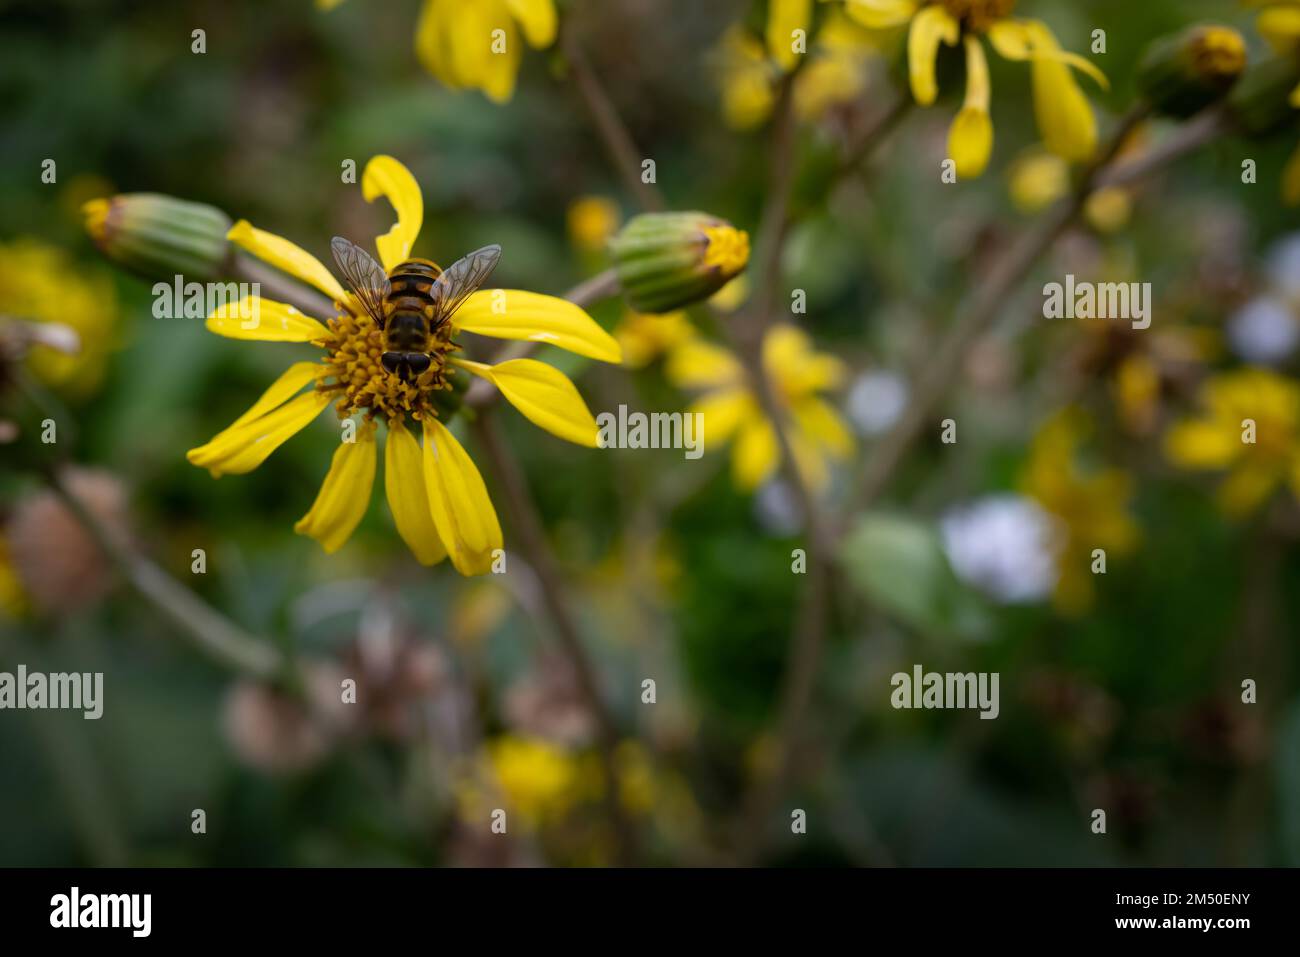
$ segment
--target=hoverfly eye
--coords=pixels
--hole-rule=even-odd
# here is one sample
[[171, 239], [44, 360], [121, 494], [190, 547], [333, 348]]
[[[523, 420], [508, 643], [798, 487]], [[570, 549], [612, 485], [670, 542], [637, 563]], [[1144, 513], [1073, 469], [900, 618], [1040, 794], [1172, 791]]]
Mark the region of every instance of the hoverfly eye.
[[381, 358], [381, 364], [390, 374], [397, 375], [403, 359], [402, 354], [395, 352], [384, 352]]
[[406, 356], [407, 363], [414, 375], [418, 376], [424, 373], [430, 367], [431, 361], [430, 356], [426, 354], [420, 354], [408, 353]]

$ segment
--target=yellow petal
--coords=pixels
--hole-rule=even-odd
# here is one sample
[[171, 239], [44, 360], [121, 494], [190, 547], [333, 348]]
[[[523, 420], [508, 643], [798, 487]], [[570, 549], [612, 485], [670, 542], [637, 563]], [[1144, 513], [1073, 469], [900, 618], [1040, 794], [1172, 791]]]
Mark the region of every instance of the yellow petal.
[[958, 42], [960, 28], [958, 23], [941, 5], [931, 5], [920, 10], [912, 20], [908, 40], [908, 55], [910, 82], [914, 98], [919, 105], [926, 106], [933, 104], [938, 94], [936, 78], [936, 62], [940, 41], [952, 46]]
[[390, 509], [399, 533], [420, 563], [424, 565], [433, 565], [444, 559], [447, 553], [433, 521], [424, 475], [420, 445], [401, 421], [393, 420], [389, 425], [385, 448], [385, 487]]
[[426, 70], [446, 86], [459, 88], [451, 71], [448, 23], [444, 16], [438, 0], [425, 0], [416, 24], [415, 45], [417, 56]]
[[231, 427], [248, 422], [265, 414], [278, 407], [295, 395], [307, 384], [318, 379], [325, 369], [320, 363], [306, 361], [293, 364], [279, 377], [247, 411], [233, 422]]
[[1040, 21], [1015, 21], [1010, 19], [998, 21], [991, 25], [986, 34], [994, 47], [1003, 58], [1014, 61], [1045, 60], [1069, 65], [1087, 74], [1104, 89], [1109, 89], [1109, 81], [1103, 72], [1091, 61], [1084, 57], [1061, 49], [1050, 29]]
[[916, 12], [918, 5], [917, 0], [846, 0], [845, 10], [848, 15], [862, 25], [871, 29], [885, 29], [902, 25], [908, 22]]
[[510, 12], [519, 23], [529, 44], [536, 49], [548, 47], [555, 40], [557, 25], [557, 17], [553, 0], [505, 0]]
[[1217, 423], [1195, 420], [1189, 420], [1174, 425], [1166, 434], [1164, 443], [1166, 456], [1172, 463], [1187, 469], [1218, 469], [1226, 467], [1241, 455], [1243, 448], [1240, 433]]
[[725, 388], [704, 395], [689, 407], [688, 414], [699, 414], [703, 416], [705, 442], [723, 445], [747, 419], [759, 415], [758, 407], [750, 393], [744, 388]]
[[1217, 490], [1217, 498], [1223, 510], [1233, 517], [1240, 517], [1255, 510], [1277, 487], [1282, 477], [1278, 469], [1249, 463], [1244, 463], [1230, 474]]
[[779, 445], [773, 428], [765, 418], [757, 417], [748, 421], [740, 433], [733, 450], [733, 476], [736, 483], [743, 491], [752, 491], [773, 475], [777, 469], [780, 459]]
[[322, 323], [291, 306], [256, 296], [245, 296], [237, 301], [219, 306], [206, 320], [207, 329], [216, 334], [233, 339], [290, 342], [309, 342], [328, 337], [330, 332]]
[[1300, 48], [1300, 6], [1292, 5], [1287, 6], [1275, 5], [1258, 13], [1255, 24], [1257, 30], [1275, 52], [1285, 55], [1290, 54]]
[[551, 366], [532, 359], [511, 360], [492, 366], [466, 360], [452, 359], [455, 364], [492, 382], [512, 405], [534, 424], [568, 441], [593, 448], [598, 447], [597, 439], [599, 430], [596, 422], [570, 378]]
[[341, 442], [333, 457], [330, 469], [309, 512], [295, 524], [295, 532], [315, 538], [327, 553], [334, 553], [345, 543], [364, 516], [369, 504], [376, 467], [375, 424], [360, 426], [353, 442]]
[[347, 302], [347, 296], [338, 281], [320, 261], [300, 247], [278, 236], [255, 228], [247, 220], [240, 220], [227, 232], [227, 237], [231, 242], [278, 269], [315, 287], [336, 302]]
[[376, 245], [383, 268], [389, 271], [408, 258], [422, 225], [423, 210], [421, 190], [415, 178], [403, 164], [391, 156], [381, 155], [372, 158], [367, 164], [362, 176], [362, 188], [364, 197], [368, 203], [380, 196], [387, 198], [397, 214], [398, 220], [388, 232], [376, 238]]
[[1068, 160], [1080, 162], [1091, 157], [1096, 147], [1097, 136], [1096, 121], [1091, 106], [1076, 82], [1069, 67], [1055, 59], [1039, 56], [1041, 50], [1055, 48], [1055, 41], [1045, 26], [1031, 23], [1029, 27], [1034, 41], [1034, 57], [1032, 65], [1032, 84], [1036, 118], [1046, 148]]
[[823, 491], [829, 483], [830, 476], [825, 457], [822, 453], [819, 446], [797, 430], [788, 435], [792, 454], [797, 469], [804, 483], [815, 491]]
[[989, 114], [990, 84], [987, 60], [980, 42], [974, 37], [968, 36], [965, 40], [967, 72], [967, 86], [965, 104], [950, 128], [948, 142], [948, 153], [955, 163], [957, 175], [961, 178], [976, 178], [984, 172], [991, 156], [993, 141], [993, 128]]
[[482, 290], [471, 295], [452, 320], [460, 330], [489, 337], [547, 343], [574, 353], [604, 362], [619, 363], [623, 355], [618, 342], [577, 305], [556, 297], [519, 290]]
[[483, 481], [474, 463], [449, 430], [436, 419], [429, 418], [424, 421], [423, 465], [425, 481], [434, 523], [456, 569], [463, 575], [484, 574], [491, 570], [494, 550], [502, 548], [503, 541], [499, 522]]
[[671, 351], [665, 364], [665, 374], [669, 381], [682, 388], [704, 388], [734, 386], [743, 383], [745, 378], [743, 367], [738, 358], [721, 346], [699, 339], [691, 339]]
[[801, 31], [805, 50], [811, 12], [811, 0], [770, 0], [765, 35], [768, 51], [781, 70], [788, 72], [795, 66], [801, 56], [794, 51], [795, 31]]
[[522, 42], [514, 21], [508, 18], [492, 20], [484, 41], [479, 41], [477, 32], [467, 35], [466, 44], [483, 42], [482, 59], [478, 61], [479, 80], [477, 85], [488, 97], [498, 103], [507, 102], [512, 97], [522, 56]]
[[854, 442], [850, 431], [832, 406], [820, 399], [809, 397], [800, 400], [791, 406], [791, 413], [800, 432], [815, 445], [825, 448], [834, 458], [845, 459], [852, 453]]
[[331, 401], [327, 394], [314, 390], [297, 397], [260, 417], [242, 418], [204, 445], [187, 452], [187, 459], [194, 465], [209, 469], [215, 478], [223, 474], [241, 474], [251, 471], [263, 462], [273, 451], [312, 421]]

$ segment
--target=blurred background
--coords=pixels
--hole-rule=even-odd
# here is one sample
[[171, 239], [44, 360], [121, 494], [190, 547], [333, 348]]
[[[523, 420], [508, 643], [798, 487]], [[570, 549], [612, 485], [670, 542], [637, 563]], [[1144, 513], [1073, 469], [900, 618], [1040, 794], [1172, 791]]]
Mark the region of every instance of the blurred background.
[[[85, 234], [81, 204], [120, 192], [155, 191], [210, 204], [326, 257], [331, 235], [366, 241], [391, 225], [390, 212], [339, 181], [341, 163], [391, 153], [417, 176], [426, 208], [416, 253], [445, 262], [490, 241], [505, 249], [494, 283], [558, 295], [609, 266], [604, 240], [640, 209], [603, 150], [560, 44], [523, 51], [516, 92], [506, 103], [447, 87], [423, 69], [413, 46], [420, 0], [351, 0], [325, 12], [308, 1], [113, 3], [0, 2], [0, 315], [71, 325], [83, 344], [75, 358], [39, 346], [18, 363], [75, 425], [58, 436], [81, 499], [152, 561], [244, 630], [302, 663], [298, 688], [243, 676], [200, 655], [174, 624], [132, 590], [23, 457], [0, 450], [0, 670], [103, 671], [106, 709], [98, 722], [74, 712], [0, 711], [0, 865], [524, 865], [528, 864], [1279, 865], [1300, 864], [1300, 707], [1294, 657], [1300, 601], [1300, 511], [1284, 465], [1249, 508], [1224, 507], [1222, 477], [1170, 451], [1169, 431], [1205, 415], [1204, 388], [1261, 369], [1280, 396], [1277, 461], [1300, 461], [1300, 233], [1281, 181], [1300, 123], [1266, 140], [1226, 136], [1138, 184], [1096, 195], [971, 348], [941, 412], [959, 420], [956, 445], [929, 429], [867, 512], [853, 508], [855, 481], [909, 402], [909, 384], [995, 260], [1068, 185], [1070, 171], [1038, 146], [1028, 65], [991, 56], [995, 153], [983, 177], [945, 186], [937, 173], [963, 88], [960, 62], [940, 61], [940, 103], [906, 110], [848, 172], [837, 163], [854, 131], [908, 96], [900, 35], [850, 24], [837, 2], [813, 5], [825, 41], [796, 78], [796, 172], [779, 288], [806, 290], [807, 314], [791, 316], [845, 371], [827, 395], [855, 439], [821, 494], [847, 521], [827, 599], [825, 648], [793, 775], [758, 822], [740, 812], [772, 762], [791, 640], [807, 611], [791, 550], [807, 546], [797, 494], [783, 478], [738, 486], [726, 450], [581, 450], [504, 411], [501, 427], [532, 491], [616, 731], [617, 799], [601, 774], [594, 717], [548, 620], [539, 577], [513, 552], [509, 574], [471, 579], [413, 562], [380, 501], [337, 555], [292, 532], [323, 479], [336, 432], [319, 420], [250, 474], [214, 480], [184, 455], [228, 424], [307, 346], [247, 344], [213, 337], [198, 319], [154, 319], [150, 284], [113, 267]], [[745, 62], [762, 57], [765, 3], [670, 0], [572, 0], [558, 9], [673, 209], [703, 209], [754, 233], [767, 198], [770, 124]], [[1020, 0], [1015, 13], [1045, 19], [1065, 47], [1092, 59], [1110, 78], [1109, 92], [1081, 79], [1105, 135], [1135, 99], [1136, 63], [1151, 40], [1207, 19], [1240, 29], [1254, 61], [1267, 54], [1250, 6], [1207, 0]], [[625, 343], [625, 367], [582, 365], [559, 353], [542, 357], [571, 372], [592, 410], [684, 410], [699, 395], [671, 373], [675, 334], [610, 298], [589, 311]], [[1042, 319], [1042, 285], [1065, 277], [1153, 284], [1153, 326]], [[892, 709], [890, 675], [921, 663], [927, 670], [1000, 673], [1001, 715]], [[745, 275], [679, 319], [711, 342], [747, 308]], [[1125, 144], [1136, 155], [1176, 125], [1155, 118]], [[358, 705], [338, 704], [341, 677], [358, 681]], [[510, 550], [517, 534], [489, 475]], [[506, 836], [488, 829], [493, 808], [510, 812]], [[1091, 573], [1093, 547], [1107, 549], [1105, 575]], [[793, 808], [807, 811], [807, 834], [790, 832]], [[1092, 833], [1092, 809], [1107, 810], [1107, 834]], [[1255, 160], [1259, 181], [1243, 184], [1243, 159]], [[193, 810], [206, 811], [206, 834], [191, 832]]]

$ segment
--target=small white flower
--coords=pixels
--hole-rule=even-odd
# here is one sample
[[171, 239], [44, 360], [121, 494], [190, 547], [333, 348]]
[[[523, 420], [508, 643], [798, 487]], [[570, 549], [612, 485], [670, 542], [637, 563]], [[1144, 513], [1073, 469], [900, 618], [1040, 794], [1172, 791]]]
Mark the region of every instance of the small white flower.
[[1044, 599], [1053, 591], [1058, 575], [1055, 558], [1057, 538], [1055, 520], [1032, 500], [1015, 494], [1005, 494], [988, 497], [951, 510], [941, 518], [940, 527], [944, 549], [955, 572], [960, 579], [1003, 604], [1030, 603]]
[[870, 371], [862, 374], [855, 379], [848, 394], [846, 412], [858, 433], [865, 437], [876, 436], [889, 430], [898, 419], [908, 403], [908, 388], [905, 379], [897, 373], [886, 371]]
[[1275, 365], [1287, 359], [1295, 350], [1300, 340], [1300, 322], [1291, 310], [1274, 298], [1260, 297], [1249, 301], [1232, 315], [1227, 324], [1227, 337], [1234, 353], [1247, 362], [1258, 364]]

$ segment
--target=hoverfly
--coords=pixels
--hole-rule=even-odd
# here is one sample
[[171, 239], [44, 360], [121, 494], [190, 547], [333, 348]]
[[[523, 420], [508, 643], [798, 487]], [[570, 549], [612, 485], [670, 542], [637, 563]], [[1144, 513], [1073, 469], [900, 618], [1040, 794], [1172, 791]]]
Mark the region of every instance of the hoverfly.
[[411, 382], [431, 366], [431, 337], [489, 277], [500, 258], [501, 246], [493, 244], [470, 253], [443, 271], [432, 261], [414, 258], [402, 262], [388, 274], [366, 251], [343, 237], [334, 237], [331, 246], [334, 258], [346, 282], [367, 314], [374, 320], [383, 335], [382, 367], [404, 382]]

